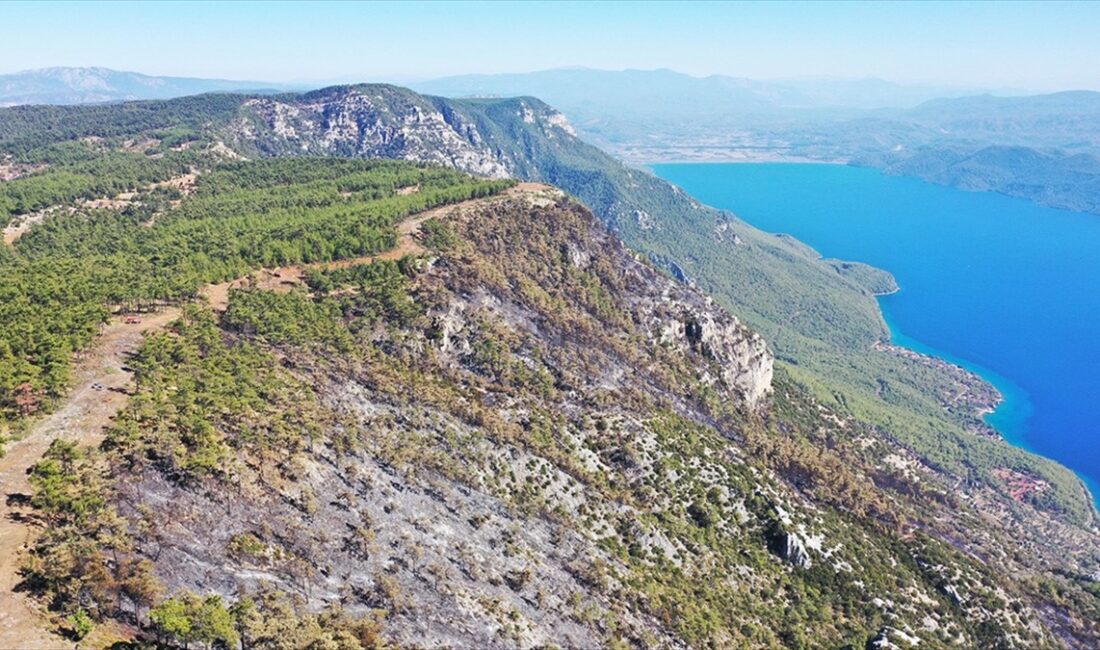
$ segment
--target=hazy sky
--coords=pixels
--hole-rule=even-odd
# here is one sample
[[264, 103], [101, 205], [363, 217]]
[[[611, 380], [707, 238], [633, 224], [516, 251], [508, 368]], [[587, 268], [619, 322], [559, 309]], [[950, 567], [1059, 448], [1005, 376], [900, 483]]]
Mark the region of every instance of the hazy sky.
[[879, 77], [895, 81], [1035, 89], [1100, 88], [1100, 3], [774, 3], [461, 3], [149, 3], [34, 3], [0, 3], [0, 73], [58, 65], [107, 67], [148, 73], [272, 81], [311, 80], [408, 80], [474, 72], [512, 72], [571, 66], [612, 69], [665, 67], [696, 75], [721, 74], [759, 78], [802, 76]]

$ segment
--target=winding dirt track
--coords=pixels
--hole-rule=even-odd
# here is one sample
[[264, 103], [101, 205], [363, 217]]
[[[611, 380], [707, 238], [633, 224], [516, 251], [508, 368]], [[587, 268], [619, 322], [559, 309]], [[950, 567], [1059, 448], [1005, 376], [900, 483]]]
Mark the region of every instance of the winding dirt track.
[[98, 443], [106, 426], [127, 401], [132, 375], [123, 369], [127, 359], [140, 345], [146, 332], [160, 329], [178, 317], [178, 309], [168, 309], [142, 318], [141, 324], [126, 324], [122, 318], [112, 319], [74, 370], [74, 389], [60, 408], [36, 423], [27, 436], [7, 445], [7, 454], [0, 459], [0, 596], [0, 648], [33, 650], [51, 648], [72, 648], [72, 642], [47, 632], [41, 626], [41, 616], [34, 602], [23, 593], [15, 590], [21, 579], [18, 572], [23, 554], [34, 535], [33, 512], [27, 501], [31, 493], [27, 472], [55, 439], [62, 438], [75, 441], [84, 446]]
[[[17, 589], [21, 579], [19, 569], [25, 552], [35, 537], [34, 513], [28, 502], [31, 492], [27, 473], [55, 439], [64, 438], [85, 446], [99, 444], [105, 428], [126, 403], [131, 387], [132, 375], [125, 369], [126, 361], [140, 346], [146, 333], [162, 329], [180, 316], [179, 308], [169, 308], [153, 314], [143, 315], [140, 324], [126, 324], [122, 317], [112, 318], [74, 369], [72, 391], [60, 408], [37, 422], [21, 440], [7, 444], [7, 454], [0, 458], [0, 650], [40, 650], [73, 648], [73, 642], [45, 630], [44, 615], [33, 600]], [[398, 259], [406, 255], [426, 252], [416, 238], [424, 221], [495, 198], [487, 197], [444, 206], [417, 214], [398, 224], [398, 246], [377, 255], [323, 264], [264, 270], [252, 275], [252, 280], [242, 279], [207, 286], [201, 292], [215, 310], [224, 311], [228, 304], [228, 290], [257, 279], [264, 288], [277, 289], [300, 283], [306, 268], [346, 267], [382, 259]], [[552, 189], [543, 184], [521, 183], [502, 194], [507, 197]]]
[[228, 293], [230, 289], [248, 286], [269, 290], [286, 290], [303, 282], [305, 271], [310, 269], [345, 268], [380, 260], [396, 260], [408, 255], [423, 254], [426, 250], [417, 238], [424, 223], [430, 219], [444, 216], [456, 210], [466, 208], [503, 197], [534, 196], [547, 191], [556, 191], [551, 186], [539, 183], [523, 182], [498, 195], [473, 199], [430, 209], [412, 216], [397, 224], [398, 239], [395, 248], [373, 255], [322, 263], [265, 269], [252, 273], [248, 277], [205, 287], [201, 293], [216, 311], [224, 311], [228, 305]]

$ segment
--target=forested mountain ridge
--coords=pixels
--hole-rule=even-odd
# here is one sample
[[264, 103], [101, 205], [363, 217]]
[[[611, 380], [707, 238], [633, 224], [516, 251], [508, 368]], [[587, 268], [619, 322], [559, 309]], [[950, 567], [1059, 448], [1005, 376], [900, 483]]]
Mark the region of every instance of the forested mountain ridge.
[[[297, 647], [325, 632], [367, 647], [379, 639], [468, 646], [615, 645], [845, 646], [919, 637], [923, 645], [1075, 646], [1095, 641], [1097, 548], [1094, 513], [1078, 482], [1063, 469], [980, 434], [976, 413], [992, 396], [960, 369], [888, 348], [871, 293], [889, 285], [889, 276], [865, 267], [823, 260], [791, 239], [765, 235], [578, 141], [557, 112], [532, 98], [454, 102], [386, 86], [357, 86], [275, 97], [209, 96], [161, 103], [0, 112], [6, 164], [18, 178], [0, 184], [5, 211], [31, 226], [0, 253], [4, 273], [28, 273], [15, 289], [59, 298], [66, 309], [92, 296], [86, 321], [93, 325], [112, 306], [142, 310], [191, 297], [201, 282], [244, 275], [249, 270], [366, 255], [393, 245], [393, 221], [425, 207], [504, 187], [439, 168], [332, 158], [387, 156], [553, 182], [576, 195], [643, 256], [626, 249], [578, 204], [549, 190], [497, 199], [423, 224], [424, 257], [283, 278], [230, 294], [224, 315], [191, 309], [170, 336], [153, 337], [134, 361], [135, 395], [98, 453], [56, 447], [33, 475], [50, 532], [35, 548], [29, 575], [74, 630], [84, 618], [134, 621], [171, 643], [241, 641], [260, 647]], [[20, 327], [48, 322], [40, 341], [57, 340], [53, 310], [8, 313]], [[764, 334], [777, 359], [769, 398], [762, 343], [717, 304]], [[64, 369], [69, 350], [88, 344], [94, 328], [42, 357]], [[92, 279], [58, 295], [57, 276]], [[456, 564], [446, 556], [458, 539], [468, 548]], [[194, 174], [191, 186], [163, 184]], [[86, 560], [71, 574], [73, 551]], [[237, 582], [255, 591], [239, 599]]]
[[242, 115], [230, 121], [225, 130], [236, 148], [250, 155], [288, 155], [299, 151], [350, 156], [383, 156], [437, 162], [477, 173], [504, 174], [550, 183], [575, 194], [632, 246], [686, 281], [694, 282], [761, 332], [776, 349], [778, 356], [825, 398], [839, 399], [858, 416], [885, 426], [933, 462], [966, 476], [977, 454], [984, 473], [994, 485], [993, 467], [1025, 466], [1050, 478], [1067, 500], [1057, 507], [1077, 511], [1078, 521], [1090, 521], [1092, 508], [1078, 480], [1049, 464], [1044, 468], [1014, 451], [968, 432], [986, 429], [976, 414], [990, 404], [959, 402], [954, 396], [990, 394], [962, 371], [944, 375], [936, 364], [924, 365], [873, 346], [887, 336], [873, 294], [882, 284], [850, 272], [851, 267], [818, 260], [815, 252], [792, 240], [764, 234], [732, 216], [704, 207], [678, 189], [646, 173], [625, 166], [578, 139], [560, 112], [533, 98], [455, 100], [427, 97], [391, 86], [369, 85], [330, 88], [303, 94], [245, 101]]
[[[470, 75], [413, 83], [419, 91], [451, 97], [501, 97], [533, 95], [549, 101], [575, 120], [583, 137], [632, 162], [741, 159], [799, 159], [844, 161], [966, 189], [999, 192], [1056, 207], [1092, 212], [1099, 212], [1100, 149], [1092, 139], [1098, 118], [1097, 93], [1081, 90], [1030, 96], [1020, 90], [904, 85], [877, 79], [795, 79], [763, 81], [719, 76], [697, 78], [667, 70], [605, 70], [565, 69], [510, 75]], [[54, 68], [0, 75], [0, 105], [43, 104], [81, 104], [139, 99], [166, 99], [204, 92], [286, 91], [291, 85], [258, 82], [159, 77], [95, 68]]]

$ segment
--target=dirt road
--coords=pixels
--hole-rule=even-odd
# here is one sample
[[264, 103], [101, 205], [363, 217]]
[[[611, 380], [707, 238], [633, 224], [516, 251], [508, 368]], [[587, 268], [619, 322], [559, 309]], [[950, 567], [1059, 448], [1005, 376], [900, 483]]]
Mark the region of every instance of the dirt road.
[[76, 441], [85, 446], [98, 443], [105, 427], [126, 402], [132, 376], [123, 369], [129, 355], [139, 347], [145, 332], [161, 328], [179, 316], [177, 308], [142, 317], [142, 323], [126, 325], [121, 317], [112, 319], [74, 370], [74, 387], [61, 408], [37, 422], [23, 439], [7, 444], [7, 454], [0, 459], [0, 649], [72, 648], [72, 642], [42, 630], [35, 602], [15, 590], [20, 578], [18, 570], [27, 544], [31, 541], [34, 531], [27, 518], [33, 513], [26, 501], [31, 493], [27, 472], [56, 438], [64, 438]]
[[408, 255], [417, 255], [427, 252], [418, 240], [422, 225], [430, 219], [441, 217], [456, 211], [503, 197], [512, 197], [522, 195], [536, 196], [546, 191], [557, 191], [550, 186], [537, 183], [520, 183], [497, 196], [472, 199], [431, 209], [414, 215], [398, 223], [396, 228], [398, 237], [396, 246], [386, 251], [373, 255], [330, 262], [265, 269], [254, 272], [249, 277], [205, 287], [201, 292], [215, 310], [224, 312], [227, 307], [229, 290], [247, 285], [267, 290], [287, 290], [303, 283], [305, 271], [310, 269], [345, 268], [380, 260], [397, 260]]

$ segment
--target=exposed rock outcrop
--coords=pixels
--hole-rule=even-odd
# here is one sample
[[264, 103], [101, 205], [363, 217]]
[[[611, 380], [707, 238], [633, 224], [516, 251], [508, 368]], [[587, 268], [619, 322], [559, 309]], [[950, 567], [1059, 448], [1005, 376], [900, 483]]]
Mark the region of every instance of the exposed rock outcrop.
[[740, 324], [736, 319], [721, 311], [713, 308], [708, 309], [681, 302], [670, 296], [658, 306], [666, 315], [660, 327], [659, 342], [682, 349], [691, 348], [717, 363], [718, 377], [705, 377], [705, 383], [712, 385], [717, 378], [728, 388], [740, 394], [751, 407], [758, 407], [769, 391], [773, 374], [773, 357], [760, 337]]
[[767, 533], [768, 548], [781, 559], [798, 568], [807, 569], [813, 567], [813, 562], [807, 549], [807, 545], [799, 535], [775, 523]]
[[[400, 159], [444, 165], [479, 175], [500, 178], [515, 176], [526, 161], [488, 132], [484, 132], [475, 115], [462, 110], [462, 106], [450, 101], [418, 95], [404, 89], [383, 85], [330, 88], [289, 99], [261, 97], [248, 100], [242, 108], [242, 115], [231, 124], [228, 130], [234, 145], [245, 151], [256, 150], [263, 155], [288, 154], [333, 155]], [[536, 100], [520, 99], [510, 100], [525, 127], [538, 129], [544, 137], [574, 137], [574, 131], [562, 114]]]
[[866, 645], [866, 650], [898, 650], [915, 647], [920, 644], [920, 639], [903, 631], [889, 627], [883, 627]]
[[783, 558], [796, 567], [807, 569], [812, 566], [812, 561], [807, 551], [804, 543], [798, 535], [794, 533], [786, 533], [784, 536], [784, 545], [781, 553]]

